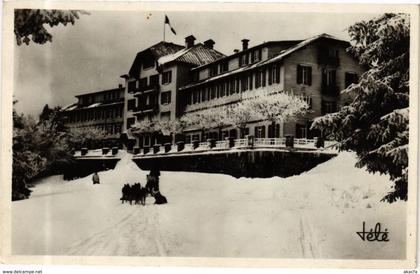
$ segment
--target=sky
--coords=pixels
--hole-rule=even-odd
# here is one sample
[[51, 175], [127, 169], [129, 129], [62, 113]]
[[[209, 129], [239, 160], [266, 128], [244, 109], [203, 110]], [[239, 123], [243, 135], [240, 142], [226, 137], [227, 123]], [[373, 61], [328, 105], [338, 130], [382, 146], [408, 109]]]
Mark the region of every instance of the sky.
[[119, 76], [128, 73], [137, 52], [163, 40], [163, 24], [166, 13], [177, 35], [172, 34], [167, 26], [166, 30], [166, 41], [184, 45], [184, 38], [192, 34], [197, 38], [196, 43], [212, 38], [216, 42], [215, 49], [225, 54], [232, 54], [234, 49], [241, 49], [241, 39], [248, 38], [250, 48], [266, 41], [303, 39], [323, 33], [327, 33], [342, 39], [349, 40], [347, 28], [356, 22], [373, 18], [379, 14], [361, 13], [289, 13], [235, 12], [171, 12], [89, 11], [90, 15], [83, 15], [72, 25], [50, 28], [53, 38], [52, 43], [14, 46], [14, 98], [18, 100], [16, 111], [37, 116], [45, 104], [51, 106], [65, 106], [77, 101], [74, 95], [114, 88], [125, 81]]

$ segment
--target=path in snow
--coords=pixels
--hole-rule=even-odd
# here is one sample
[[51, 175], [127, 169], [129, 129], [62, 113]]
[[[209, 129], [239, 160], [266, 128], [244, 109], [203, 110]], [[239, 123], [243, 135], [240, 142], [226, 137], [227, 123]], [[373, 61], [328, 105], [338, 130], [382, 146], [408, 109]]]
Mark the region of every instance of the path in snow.
[[[378, 202], [389, 189], [390, 183], [385, 176], [372, 175], [362, 170], [354, 168], [355, 157], [349, 153], [343, 153], [299, 176], [284, 178], [253, 179], [245, 178], [236, 179], [228, 175], [178, 172], [161, 172], [161, 190], [170, 203], [163, 205], [153, 205], [153, 198], [148, 197], [146, 206], [123, 204], [119, 202], [122, 184], [140, 181], [144, 186], [146, 173], [137, 168], [128, 155], [119, 162], [114, 170], [100, 172], [101, 185], [92, 185], [90, 177], [64, 183], [58, 175], [44, 179], [35, 189], [30, 199], [12, 203], [13, 230], [12, 249], [14, 254], [145, 256], [198, 256], [288, 258], [341, 258], [345, 259], [368, 258], [405, 258], [405, 203], [399, 202], [390, 205]], [[362, 242], [355, 233], [360, 230], [364, 220], [370, 227], [380, 221], [390, 232], [390, 242]]]

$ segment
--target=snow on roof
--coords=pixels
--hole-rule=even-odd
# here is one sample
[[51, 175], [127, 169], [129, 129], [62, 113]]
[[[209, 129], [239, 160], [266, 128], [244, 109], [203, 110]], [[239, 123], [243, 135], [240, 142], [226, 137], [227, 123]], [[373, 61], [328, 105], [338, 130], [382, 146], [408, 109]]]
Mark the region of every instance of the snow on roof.
[[63, 111], [69, 111], [73, 110], [77, 108], [77, 103], [72, 103], [74, 104], [70, 104], [64, 107], [63, 106]]
[[101, 105], [103, 103], [94, 103], [90, 105], [85, 108], [91, 108], [96, 107]]
[[204, 45], [200, 43], [190, 48], [189, 49], [185, 48], [175, 53], [164, 56], [159, 58], [158, 60], [159, 66], [173, 61], [178, 61], [200, 66], [206, 64], [211, 63], [225, 57], [225, 55], [213, 49], [205, 47]]

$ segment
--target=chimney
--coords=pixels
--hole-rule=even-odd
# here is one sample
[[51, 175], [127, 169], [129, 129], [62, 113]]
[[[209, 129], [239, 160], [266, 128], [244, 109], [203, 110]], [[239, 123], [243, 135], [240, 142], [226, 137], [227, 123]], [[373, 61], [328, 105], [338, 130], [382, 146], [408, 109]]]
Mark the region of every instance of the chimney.
[[194, 46], [194, 41], [197, 39], [192, 35], [188, 36], [185, 39], [185, 47], [188, 49]]
[[234, 49], [233, 51], [235, 54], [239, 52], [239, 49]]
[[210, 49], [213, 49], [214, 48], [214, 44], [215, 44], [214, 40], [210, 39], [207, 40], [203, 42], [204, 46]]
[[242, 42], [242, 49], [243, 51], [248, 49], [248, 45], [249, 39], [243, 39], [241, 40]]

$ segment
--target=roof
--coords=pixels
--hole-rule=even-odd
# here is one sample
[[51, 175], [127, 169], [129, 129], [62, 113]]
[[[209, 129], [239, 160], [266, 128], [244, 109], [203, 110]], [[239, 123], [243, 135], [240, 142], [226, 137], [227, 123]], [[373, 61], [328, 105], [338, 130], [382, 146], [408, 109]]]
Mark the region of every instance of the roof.
[[135, 75], [139, 74], [140, 70], [141, 58], [145, 55], [150, 54], [155, 58], [157, 59], [163, 56], [173, 54], [185, 48], [183, 46], [172, 43], [162, 41], [140, 52], [138, 52], [132, 65], [129, 71], [129, 75]]
[[225, 55], [221, 53], [216, 50], [209, 48], [205, 46], [201, 43], [200, 43], [188, 49], [185, 48], [173, 54], [167, 55], [159, 58], [158, 61], [159, 65], [161, 65], [173, 62], [181, 62], [199, 66], [211, 63], [225, 57]]
[[285, 57], [298, 50], [319, 39], [322, 38], [330, 39], [343, 42], [348, 43], [348, 41], [342, 40], [332, 36], [324, 33], [307, 39], [287, 49], [280, 52], [280, 54], [269, 59], [260, 61], [255, 63], [240, 67], [234, 70], [228, 71], [222, 74], [216, 75], [216, 76], [205, 79], [200, 82], [191, 84], [180, 88], [180, 90], [186, 89], [195, 86], [201, 85], [208, 82], [222, 78], [242, 72], [246, 71], [269, 64], [282, 60]]
[[[219, 61], [226, 59], [226, 60], [229, 59], [235, 58], [236, 56], [241, 55], [245, 53], [254, 51], [256, 49], [264, 47], [271, 45], [283, 45], [287, 47], [293, 46], [294, 45], [303, 41], [304, 40], [279, 40], [277, 41], [268, 41], [249, 48], [247, 50], [243, 50], [233, 54], [220, 59]], [[192, 69], [194, 70], [201, 69], [212, 64], [206, 64], [195, 68]]]
[[111, 91], [123, 90], [126, 88], [124, 87], [119, 87], [117, 88], [104, 90], [91, 92], [87, 92], [76, 95], [74, 96], [77, 97], [77, 98], [80, 97], [87, 95], [91, 95], [100, 93], [113, 92]]
[[125, 102], [123, 101], [117, 101], [119, 102], [101, 103], [95, 103], [85, 106], [80, 106], [76, 103], [73, 104], [67, 107], [62, 109], [64, 111], [70, 111], [74, 110], [94, 108], [103, 107], [114, 105], [122, 104]]

